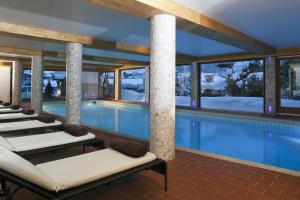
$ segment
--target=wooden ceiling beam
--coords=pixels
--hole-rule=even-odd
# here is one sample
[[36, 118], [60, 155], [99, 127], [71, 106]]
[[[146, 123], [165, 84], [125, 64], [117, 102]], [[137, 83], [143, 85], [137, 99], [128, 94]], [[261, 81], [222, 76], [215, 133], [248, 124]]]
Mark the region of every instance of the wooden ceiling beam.
[[300, 47], [296, 47], [292, 48], [279, 48], [277, 49], [277, 53], [276, 55], [280, 57], [281, 56], [294, 56], [298, 55], [299, 57], [300, 53]]
[[34, 50], [30, 49], [26, 49], [10, 47], [4, 46], [0, 46], [0, 53], [10, 54], [17, 55], [21, 57], [23, 56], [26, 57], [36, 55], [41, 55], [41, 51]]
[[165, 13], [173, 15], [177, 18], [177, 28], [182, 30], [188, 32], [204, 37], [229, 45], [238, 48], [243, 49], [249, 52], [254, 53], [262, 54], [263, 53], [275, 53], [276, 49], [243, 33], [221, 23], [200, 13], [186, 7], [171, 0], [101, 0], [86, 0], [89, 2], [97, 5], [103, 7], [110, 9], [115, 10], [143, 18], [147, 19], [151, 18], [155, 14]]
[[10, 66], [10, 68], [13, 64], [13, 63], [8, 61], [4, 61], [0, 60], [0, 67], [3, 66]]
[[[95, 56], [83, 55], [82, 59], [84, 60], [82, 61], [90, 61], [99, 62], [110, 63], [119, 64], [126, 65], [124, 64], [133, 65], [142, 65], [147, 66], [151, 63], [145, 61], [133, 60], [124, 59], [107, 57], [99, 56]], [[65, 59], [66, 55], [66, 53], [61, 52], [43, 51], [42, 55], [44, 56], [42, 57], [48, 57], [61, 58]]]
[[[65, 71], [66, 69], [66, 65], [64, 61], [44, 61], [43, 64], [43, 70], [52, 70]], [[119, 66], [114, 66], [98, 64], [91, 64], [83, 63], [83, 70], [86, 71], [88, 70], [93, 71], [97, 71], [105, 69], [115, 68]], [[31, 69], [31, 62], [22, 62], [22, 65], [23, 69]]]
[[[88, 36], [74, 34], [56, 31], [41, 28], [31, 27], [20, 25], [3, 22], [0, 22], [0, 33], [7, 35], [20, 37], [21, 38], [26, 38], [43, 41], [52, 41], [60, 43], [64, 43], [71, 42], [83, 44], [85, 47], [105, 50], [123, 52], [144, 55], [150, 55], [150, 49], [146, 47], [142, 46], [125, 44], [125, 43], [116, 42], [99, 39]], [[197, 57], [184, 54], [177, 53], [177, 60], [187, 60], [194, 59]], [[25, 50], [20, 49], [18, 54], [22, 54], [33, 55], [40, 54], [40, 52], [32, 50], [31, 51]], [[9, 52], [9, 49], [4, 50]]]
[[239, 53], [235, 54], [227, 54], [212, 56], [201, 57], [195, 62], [200, 63], [207, 63], [220, 62], [224, 62], [238, 60], [256, 59], [259, 59], [267, 57], [269, 55], [260, 54], [242, 53]]

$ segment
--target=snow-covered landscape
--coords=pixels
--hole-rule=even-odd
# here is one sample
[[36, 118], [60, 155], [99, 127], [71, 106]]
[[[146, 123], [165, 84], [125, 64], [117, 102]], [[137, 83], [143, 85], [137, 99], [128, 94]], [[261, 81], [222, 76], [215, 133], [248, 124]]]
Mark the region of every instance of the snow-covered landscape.
[[[203, 64], [201, 67], [201, 107], [205, 109], [229, 110], [236, 111], [255, 112], [259, 113], [263, 112], [264, 103], [263, 96], [264, 80], [263, 65], [262, 61], [242, 61], [240, 62], [210, 64]], [[126, 70], [122, 71], [121, 86], [121, 98], [124, 100], [140, 102], [145, 102], [145, 69], [134, 69], [132, 70]], [[185, 106], [191, 106], [191, 65], [184, 65], [176, 67], [176, 89], [175, 93], [176, 97], [176, 105]], [[43, 82], [45, 91], [49, 82], [54, 92], [53, 95], [58, 96], [60, 92], [62, 82], [65, 78], [65, 72], [48, 71], [44, 71], [44, 78]], [[23, 81], [23, 89], [22, 93], [25, 98], [30, 98], [31, 90], [31, 70], [24, 70]], [[289, 98], [291, 97], [285, 95], [281, 100], [281, 107], [300, 108], [300, 100]], [[107, 84], [114, 85], [114, 77], [110, 77]]]
[[242, 61], [240, 62], [210, 64], [203, 64], [201, 67], [201, 104], [202, 108], [211, 109], [240, 111], [251, 112], [263, 112], [264, 102], [263, 98], [264, 90], [264, 84], [263, 61]]
[[131, 70], [126, 70], [122, 71], [121, 78], [121, 99], [123, 100], [140, 102], [144, 102], [145, 100], [145, 93], [144, 95], [145, 89], [145, 70], [143, 69], [135, 69]]

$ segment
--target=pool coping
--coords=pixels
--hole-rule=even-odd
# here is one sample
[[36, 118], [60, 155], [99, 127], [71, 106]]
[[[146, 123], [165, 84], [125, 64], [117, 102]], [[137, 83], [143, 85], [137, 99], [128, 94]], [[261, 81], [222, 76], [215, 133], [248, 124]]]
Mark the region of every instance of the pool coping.
[[[253, 162], [231, 157], [220, 155], [199, 150], [186, 148], [178, 146], [176, 146], [176, 149], [179, 150], [194, 154], [205, 156], [211, 158], [232, 162], [244, 165], [255, 167], [262, 169], [273, 171], [298, 177], [300, 177], [300, 171], [291, 170], [273, 166], [265, 164]], [[209, 116], [215, 116], [230, 117], [242, 119], [258, 120], [262, 120], [270, 122], [270, 120], [273, 122], [287, 123], [289, 124], [300, 125], [300, 122], [292, 121], [286, 119], [266, 118], [268, 117], [258, 116], [259, 117], [251, 116], [240, 116], [235, 114], [211, 113], [203, 112], [201, 113]], [[149, 140], [124, 134], [119, 133], [119, 132], [102, 129], [94, 126], [90, 125], [83, 124], [84, 126], [97, 130], [110, 134], [127, 138], [143, 142], [145, 142], [149, 143]], [[176, 109], [185, 112], [196, 114], [202, 112], [198, 110], [196, 110]], [[49, 113], [59, 117], [65, 119], [65, 117], [49, 112], [47, 113]], [[127, 103], [120, 102], [107, 102], [110, 103], [126, 104]], [[133, 105], [133, 106], [142, 107], [142, 105]], [[89, 100], [87, 101], [84, 102], [94, 102]], [[126, 105], [131, 105], [132, 106], [132, 104], [128, 104]], [[59, 102], [55, 102], [53, 103], [57, 103]]]

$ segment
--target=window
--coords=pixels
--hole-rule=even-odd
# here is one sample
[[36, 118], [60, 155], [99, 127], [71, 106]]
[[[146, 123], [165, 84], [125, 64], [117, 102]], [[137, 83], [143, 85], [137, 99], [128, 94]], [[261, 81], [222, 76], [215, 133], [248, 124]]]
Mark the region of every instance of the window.
[[288, 58], [284, 59], [280, 59], [279, 63], [280, 71], [279, 69], [279, 73], [280, 91], [279, 89], [280, 97], [280, 106], [283, 108], [290, 108], [294, 110], [296, 110], [292, 108], [300, 108], [300, 58]]
[[201, 107], [207, 109], [230, 110], [236, 111], [253, 112], [262, 113], [264, 106], [264, 64], [263, 60], [254, 60], [248, 61], [231, 62], [221, 63], [201, 64]]
[[146, 101], [145, 100], [145, 69], [131, 69], [129, 70], [122, 70], [121, 73], [121, 99], [124, 100], [142, 102]]
[[30, 99], [31, 97], [31, 70], [23, 70], [22, 81], [22, 98], [23, 100]]
[[176, 105], [185, 106], [190, 106], [191, 104], [191, 66], [189, 65], [181, 65], [176, 67], [176, 85], [175, 89], [176, 99]]
[[[43, 74], [43, 95], [45, 99], [50, 98], [58, 98], [65, 97], [66, 89], [66, 81], [65, 76], [66, 76], [64, 71], [44, 71]], [[23, 70], [22, 83], [22, 99], [30, 99], [31, 97], [31, 70]]]
[[43, 74], [43, 94], [45, 99], [50, 98], [56, 98], [65, 97], [66, 95], [66, 72], [64, 71], [44, 71]]
[[99, 95], [100, 99], [114, 98], [115, 94], [115, 73], [113, 72], [100, 72], [99, 75], [99, 79], [100, 83], [99, 84], [100, 88]]

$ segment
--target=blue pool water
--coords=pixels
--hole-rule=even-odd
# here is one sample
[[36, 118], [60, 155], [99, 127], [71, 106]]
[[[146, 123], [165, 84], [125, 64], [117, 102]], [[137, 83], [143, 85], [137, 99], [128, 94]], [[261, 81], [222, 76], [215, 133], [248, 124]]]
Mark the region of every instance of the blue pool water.
[[[235, 158], [279, 167], [293, 170], [300, 171], [300, 125], [292, 124], [235, 118], [207, 115], [182, 111], [176, 111], [176, 145], [180, 147], [188, 148]], [[126, 135], [144, 139], [149, 139], [150, 132], [149, 121], [149, 109], [143, 106], [133, 105], [127, 105], [105, 102], [97, 102], [97, 104], [92, 104], [86, 102], [82, 104], [82, 123], [88, 125], [107, 131], [117, 132]], [[60, 115], [65, 117], [65, 107], [64, 103], [48, 103], [43, 106], [46, 111]]]

